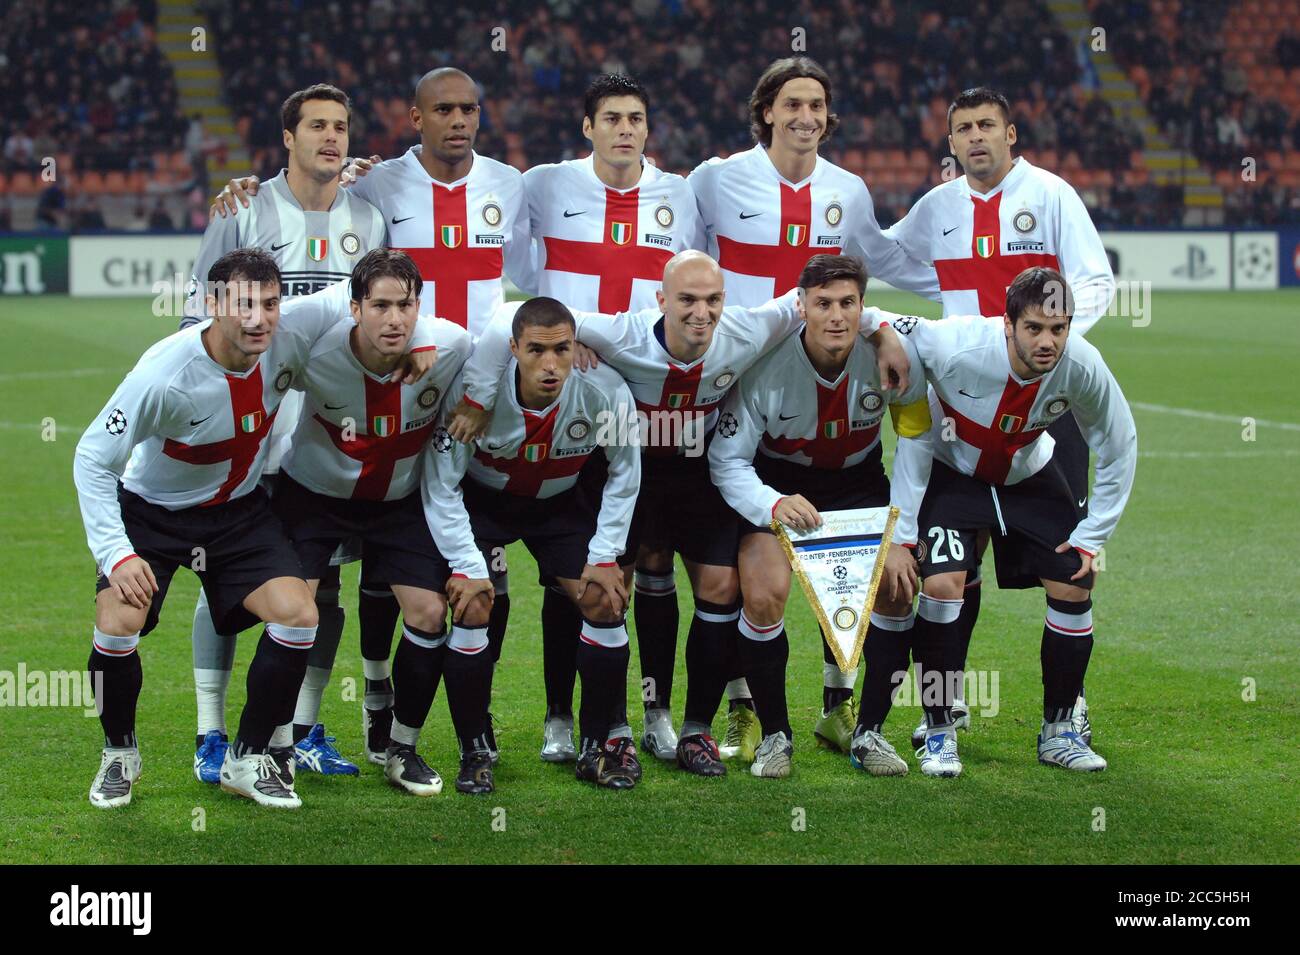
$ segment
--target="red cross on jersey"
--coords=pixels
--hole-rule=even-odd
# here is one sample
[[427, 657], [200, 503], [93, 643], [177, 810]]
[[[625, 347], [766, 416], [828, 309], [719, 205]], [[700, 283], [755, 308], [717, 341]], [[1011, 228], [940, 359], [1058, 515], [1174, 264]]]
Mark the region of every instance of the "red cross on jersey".
[[338, 450], [362, 465], [351, 495], [351, 499], [387, 500], [397, 462], [419, 455], [429, 435], [434, 419], [432, 414], [425, 415], [424, 420], [406, 430], [403, 411], [402, 385], [395, 381], [381, 382], [365, 377], [365, 432], [350, 433], [317, 414], [314, 419], [327, 433]]
[[676, 253], [690, 247], [699, 227], [694, 195], [685, 179], [645, 163], [637, 187], [621, 192], [606, 186], [596, 175], [591, 156], [582, 159], [533, 167], [524, 176], [531, 231], [536, 246], [538, 293], [560, 300], [573, 309], [611, 313], [654, 307], [665, 263]]
[[243, 483], [262, 446], [263, 440], [270, 431], [277, 413], [266, 414], [263, 402], [263, 383], [260, 362], [247, 377], [226, 374], [225, 378], [229, 387], [234, 433], [231, 438], [205, 444], [190, 444], [169, 438], [164, 441], [162, 452], [169, 457], [191, 464], [213, 464], [230, 461], [229, 473], [212, 498], [202, 503], [202, 507], [220, 504], [230, 499], [231, 493]]
[[577, 474], [590, 456], [590, 451], [557, 458], [554, 430], [559, 410], [558, 404], [543, 414], [522, 409], [524, 433], [517, 455], [510, 457], [496, 457], [482, 450], [476, 450], [475, 459], [478, 463], [506, 475], [505, 492], [527, 497], [537, 497], [544, 481], [571, 477]]
[[421, 312], [450, 320], [476, 335], [503, 300], [502, 275], [507, 272], [520, 286], [528, 285], [531, 266], [521, 173], [509, 166], [475, 153], [469, 174], [455, 183], [441, 183], [431, 178], [418, 159], [423, 148], [417, 145], [398, 159], [382, 162], [350, 187], [382, 211], [389, 233], [389, 244], [409, 254], [419, 267], [424, 284], [421, 296]]
[[945, 416], [953, 420], [958, 438], [980, 451], [974, 469], [974, 476], [991, 484], [1002, 485], [1008, 476], [1013, 458], [1019, 450], [1032, 442], [1046, 429], [1027, 427], [1030, 421], [1030, 412], [1036, 400], [1041, 383], [1040, 378], [1023, 385], [1009, 376], [989, 425], [982, 424], [962, 414], [940, 397], [938, 399]]

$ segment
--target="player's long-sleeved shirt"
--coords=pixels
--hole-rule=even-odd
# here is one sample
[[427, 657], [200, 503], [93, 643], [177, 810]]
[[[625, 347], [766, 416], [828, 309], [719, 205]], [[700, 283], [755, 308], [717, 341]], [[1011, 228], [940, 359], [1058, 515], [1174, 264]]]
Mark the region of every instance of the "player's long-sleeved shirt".
[[[690, 364], [679, 362], [668, 352], [664, 328], [665, 316], [656, 308], [614, 315], [574, 310], [578, 340], [598, 352], [626, 381], [643, 421], [643, 452], [654, 455], [671, 455], [703, 446], [703, 439], [715, 426], [718, 406], [737, 379], [759, 358], [802, 324], [797, 305], [797, 292], [792, 291], [757, 308], [725, 306], [706, 352]], [[466, 369], [467, 397], [481, 408], [492, 408], [502, 370], [510, 358], [509, 342], [511, 322], [520, 303], [506, 303], [486, 329]], [[870, 307], [863, 311], [859, 327], [868, 335], [898, 317]]]
[[993, 485], [1014, 485], [1038, 472], [1051, 458], [1055, 443], [1046, 430], [1056, 420], [1071, 410], [1086, 441], [1097, 455], [1096, 472], [1086, 516], [1069, 536], [1071, 545], [1094, 555], [1115, 530], [1131, 490], [1137, 461], [1136, 429], [1128, 403], [1097, 349], [1080, 336], [1070, 336], [1062, 357], [1053, 370], [1037, 378], [1021, 379], [1011, 370], [1003, 318], [968, 316], [935, 322], [907, 316], [894, 325], [915, 347], [931, 386], [930, 397], [934, 455], [954, 469]]
[[347, 282], [341, 282], [321, 292], [285, 303], [270, 345], [248, 372], [229, 371], [210, 357], [201, 338], [211, 319], [173, 334], [147, 350], [80, 439], [74, 459], [74, 475], [88, 543], [98, 565], [106, 575], [134, 551], [123, 524], [116, 490], [119, 476], [124, 487], [148, 501], [172, 510], [223, 503], [251, 492], [262, 474], [269, 448], [268, 438], [282, 399], [305, 366], [313, 344], [347, 312]]
[[281, 294], [285, 301], [315, 292], [349, 277], [357, 261], [372, 249], [384, 247], [387, 235], [382, 215], [373, 205], [348, 190], [340, 189], [329, 211], [305, 211], [292, 193], [283, 172], [262, 184], [247, 209], [241, 208], [237, 215], [215, 216], [207, 226], [195, 260], [181, 328], [195, 324], [207, 317], [205, 310], [206, 282], [210, 268], [224, 254], [238, 248], [258, 248], [270, 253], [281, 269]]
[[378, 207], [388, 227], [390, 245], [407, 253], [415, 262], [424, 281], [420, 312], [451, 320], [477, 336], [503, 299], [502, 277], [504, 272], [522, 288], [531, 286], [531, 251], [522, 174], [511, 166], [475, 153], [469, 174], [454, 183], [443, 183], [433, 179], [420, 163], [422, 145], [415, 145], [400, 157], [380, 163], [347, 188]]
[[1004, 315], [1007, 287], [1022, 270], [1039, 265], [1060, 269], [1070, 286], [1076, 302], [1071, 331], [1084, 335], [1108, 309], [1115, 290], [1114, 277], [1102, 241], [1081, 199], [1072, 187], [1061, 178], [1018, 157], [1005, 179], [987, 194], [974, 193], [965, 175], [938, 185], [925, 194], [902, 219], [884, 234], [897, 240], [910, 255], [935, 266], [942, 291], [944, 315]]
[[807, 260], [816, 253], [845, 253], [863, 257], [871, 275], [902, 289], [939, 301], [939, 282], [932, 267], [908, 255], [898, 243], [884, 236], [876, 220], [872, 198], [862, 179], [818, 156], [812, 175], [801, 183], [790, 183], [777, 171], [764, 147], [758, 146], [724, 159], [713, 158], [699, 165], [687, 178], [696, 195], [703, 234], [692, 245], [707, 249], [723, 268], [729, 304], [755, 306], [793, 288]]
[[693, 191], [683, 177], [657, 169], [652, 163], [644, 162], [638, 185], [624, 191], [607, 187], [596, 175], [593, 157], [535, 166], [523, 174], [534, 257], [535, 285], [525, 291], [552, 297], [582, 310], [612, 313], [652, 308], [666, 262], [676, 253], [692, 247], [698, 232], [698, 215]]
[[454, 571], [475, 579], [488, 576], [474, 539], [459, 487], [463, 478], [506, 494], [547, 500], [573, 487], [584, 464], [597, 449], [603, 449], [609, 464], [595, 531], [589, 543], [588, 564], [611, 564], [623, 553], [640, 484], [640, 458], [634, 404], [627, 386], [614, 370], [601, 366], [586, 372], [574, 371], [565, 381], [558, 398], [548, 408], [536, 411], [520, 406], [515, 385], [517, 364], [513, 359], [502, 373], [501, 396], [487, 430], [472, 446], [455, 441], [446, 432], [446, 420], [464, 392], [463, 380], [456, 381], [440, 412], [440, 426], [426, 450], [423, 489], [425, 512], [432, 536]]
[[380, 376], [366, 369], [353, 351], [351, 339], [355, 324], [350, 318], [339, 322], [314, 343], [304, 372], [295, 379], [294, 387], [306, 392], [306, 408], [294, 431], [291, 445], [281, 468], [300, 484], [317, 493], [331, 497], [372, 500], [398, 500], [418, 490], [419, 464], [442, 400], [472, 349], [469, 332], [444, 319], [422, 316], [416, 321], [411, 350], [437, 349], [437, 362], [427, 375], [413, 385], [400, 384], [391, 374]]
[[878, 449], [880, 424], [888, 405], [900, 439], [894, 461], [895, 480], [891, 484], [891, 502], [901, 510], [894, 537], [899, 544], [916, 542], [916, 519], [929, 475], [931, 456], [927, 438], [931, 422], [925, 401], [926, 385], [915, 350], [905, 342], [910, 364], [909, 387], [902, 395], [881, 387], [875, 350], [864, 338], [856, 341], [843, 370], [834, 382], [823, 379], [810, 361], [800, 332], [794, 332], [743, 375], [722, 409], [716, 437], [709, 450], [712, 480], [730, 506], [752, 524], [767, 525], [780, 498], [800, 492], [798, 487], [777, 489], [763, 483], [754, 466], [755, 454], [812, 468], [838, 471], [859, 464]]

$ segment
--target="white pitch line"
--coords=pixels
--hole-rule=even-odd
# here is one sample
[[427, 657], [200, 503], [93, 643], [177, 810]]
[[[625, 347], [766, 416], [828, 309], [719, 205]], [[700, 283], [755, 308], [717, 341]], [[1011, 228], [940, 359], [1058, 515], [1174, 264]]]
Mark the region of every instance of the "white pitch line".
[[[1234, 424], [1238, 426], [1243, 426], [1243, 419], [1250, 416], [1237, 416], [1161, 405], [1142, 402], [1133, 401], [1129, 404], [1135, 409]], [[1300, 424], [1289, 422], [1281, 422], [1264, 419], [1251, 418], [1257, 426], [1272, 427], [1290, 431], [1300, 432]]]
[[0, 383], [16, 381], [47, 379], [54, 381], [65, 378], [89, 377], [108, 373], [109, 369], [93, 368], [84, 368], [82, 369], [55, 369], [47, 371], [42, 371], [7, 373], [0, 373]]
[[1179, 459], [1238, 458], [1287, 457], [1300, 456], [1300, 449], [1261, 449], [1259, 450], [1225, 451], [1139, 451], [1138, 458]]

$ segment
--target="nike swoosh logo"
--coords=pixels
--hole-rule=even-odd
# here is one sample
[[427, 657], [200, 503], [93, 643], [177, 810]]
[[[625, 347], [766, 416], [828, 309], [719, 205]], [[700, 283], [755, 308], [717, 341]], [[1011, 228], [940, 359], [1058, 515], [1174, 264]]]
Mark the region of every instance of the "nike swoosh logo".
[[946, 236], [960, 227], [954, 227], [943, 231], [943, 236], [947, 237]]
[[196, 426], [202, 423], [212, 417], [212, 414], [211, 414], [203, 418], [196, 420], [190, 420], [190, 426], [192, 427]]
[[1078, 502], [1078, 507], [1085, 507], [1087, 504], [1088, 498], [1086, 497], [1079, 501]]
[[486, 445], [487, 451], [495, 451], [505, 447], [508, 442], [506, 442], [494, 446], [492, 445]]
[[400, 219], [394, 216], [391, 220], [391, 223], [394, 225], [407, 221], [414, 218], [414, 216], [405, 217]]
[[745, 220], [762, 215], [762, 213], [757, 213], [747, 214], [742, 212], [738, 215], [741, 220]]
[[972, 394], [967, 393], [963, 390], [959, 388], [959, 393], [967, 397], [972, 399], [979, 400], [980, 396], [970, 395]]
[[778, 414], [779, 420], [783, 421], [792, 420], [800, 416], [799, 414], [788, 416]]
[[287, 242], [279, 245], [272, 245], [269, 251], [273, 253], [288, 246], [292, 244], [292, 242]]
[[328, 410], [340, 410], [347, 407], [347, 404], [336, 406], [332, 406], [327, 403], [323, 406]]
[[568, 218], [577, 216], [585, 214], [586, 210], [575, 212], [571, 212], [566, 209], [563, 213], [563, 217], [567, 219]]

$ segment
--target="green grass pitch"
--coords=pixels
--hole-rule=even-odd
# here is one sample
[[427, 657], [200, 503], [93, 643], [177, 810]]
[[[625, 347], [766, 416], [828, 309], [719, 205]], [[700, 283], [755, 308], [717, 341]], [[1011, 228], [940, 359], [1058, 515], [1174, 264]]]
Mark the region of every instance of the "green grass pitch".
[[[1300, 861], [1297, 646], [1297, 468], [1300, 464], [1300, 293], [1156, 294], [1148, 326], [1110, 316], [1091, 334], [1135, 406], [1141, 452], [1135, 492], [1106, 556], [1096, 598], [1096, 647], [1087, 681], [1098, 749], [1111, 763], [1105, 773], [1080, 777], [1036, 764], [1034, 742], [1040, 716], [1041, 592], [987, 592], [970, 657], [971, 667], [999, 673], [999, 712], [960, 737], [965, 774], [955, 782], [923, 778], [869, 779], [812, 743], [822, 669], [818, 635], [800, 593], [790, 599], [790, 696], [797, 757], [789, 780], [757, 780], [734, 763], [725, 779], [703, 781], [648, 759], [643, 783], [631, 793], [597, 791], [537, 757], [543, 715], [538, 593], [532, 561], [518, 546], [509, 553], [513, 608], [493, 705], [503, 728], [497, 794], [473, 799], [454, 793], [455, 743], [440, 693], [421, 747], [449, 782], [442, 796], [422, 800], [391, 790], [368, 764], [359, 780], [301, 776], [302, 811], [268, 811], [197, 783], [191, 773], [194, 725], [189, 632], [197, 581], [179, 573], [158, 630], [142, 643], [145, 680], [138, 718], [145, 773], [130, 807], [104, 813], [85, 798], [102, 743], [97, 721], [75, 707], [0, 708], [0, 861], [61, 863], [624, 862], [919, 862], [1228, 863]], [[70, 473], [77, 438], [143, 348], [174, 329], [174, 319], [153, 317], [146, 300], [5, 299], [0, 374], [3, 493], [0, 497], [0, 671], [64, 671], [84, 668], [91, 632], [93, 575]], [[346, 755], [361, 760], [360, 703], [343, 696], [362, 677], [354, 617], [356, 564], [344, 576], [349, 621], [322, 715]], [[902, 705], [892, 715], [885, 732], [902, 753], [919, 709]], [[253, 639], [241, 641], [228, 719], [236, 721]], [[886, 293], [874, 300], [886, 308], [936, 314], [914, 297]], [[679, 721], [684, 697], [683, 625], [673, 707]], [[691, 612], [688, 585], [678, 572], [683, 623]], [[629, 693], [639, 682], [634, 652]]]

